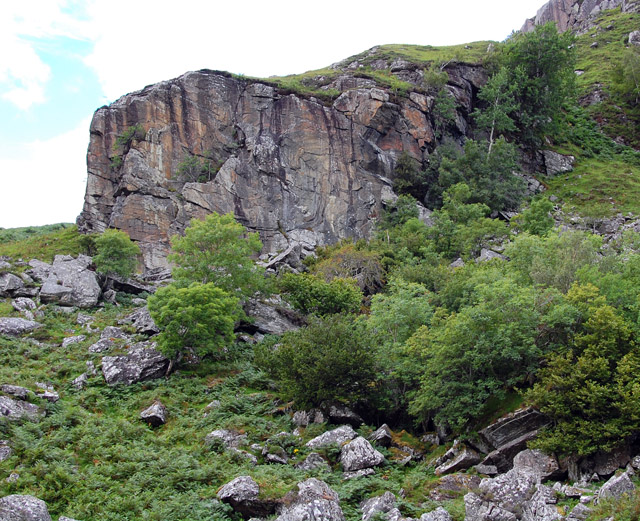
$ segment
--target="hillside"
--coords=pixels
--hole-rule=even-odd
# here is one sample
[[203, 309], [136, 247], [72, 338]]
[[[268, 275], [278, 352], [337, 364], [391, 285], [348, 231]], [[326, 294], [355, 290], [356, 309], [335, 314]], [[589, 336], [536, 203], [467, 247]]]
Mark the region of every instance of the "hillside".
[[87, 194], [78, 224], [0, 231], [0, 521], [241, 521], [632, 521], [640, 516], [640, 162], [637, 104], [629, 72], [636, 52], [631, 34], [640, 29], [640, 14], [627, 8], [635, 2], [592, 14], [590, 9], [618, 0], [553, 1], [538, 12], [540, 20], [573, 12], [577, 36], [530, 22], [529, 31], [500, 42], [475, 42], [453, 47], [381, 45], [323, 69], [280, 78], [248, 78], [206, 69], [146, 87], [96, 111], [90, 130]]

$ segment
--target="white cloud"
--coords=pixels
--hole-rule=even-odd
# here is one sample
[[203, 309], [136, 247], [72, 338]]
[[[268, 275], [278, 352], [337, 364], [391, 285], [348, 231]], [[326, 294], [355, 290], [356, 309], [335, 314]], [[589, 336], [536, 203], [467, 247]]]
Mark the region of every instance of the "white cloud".
[[49, 224], [59, 222], [74, 222], [82, 207], [86, 181], [86, 153], [89, 136], [90, 119], [85, 119], [75, 129], [48, 140], [30, 142], [21, 146], [20, 158], [0, 159], [0, 181], [2, 200], [0, 207], [0, 226], [5, 228]]
[[38, 40], [60, 37], [87, 38], [89, 34], [87, 22], [76, 18], [63, 10], [73, 5], [69, 0], [23, 0], [19, 2], [4, 2], [0, 8], [0, 48], [4, 50], [0, 55], [0, 96], [23, 110], [28, 110], [32, 105], [46, 102], [45, 89], [51, 76], [51, 68], [36, 54]]

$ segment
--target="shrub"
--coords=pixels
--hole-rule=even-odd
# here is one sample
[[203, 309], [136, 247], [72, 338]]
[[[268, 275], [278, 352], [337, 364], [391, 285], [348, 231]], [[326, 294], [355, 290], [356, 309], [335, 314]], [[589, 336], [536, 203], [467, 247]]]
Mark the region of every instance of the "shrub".
[[318, 406], [324, 401], [340, 401], [348, 403], [365, 398], [374, 392], [373, 384], [376, 378], [375, 354], [367, 339], [363, 325], [350, 316], [335, 315], [327, 318], [313, 318], [308, 327], [284, 335], [279, 344], [272, 348], [263, 346], [257, 350], [255, 362], [264, 367], [279, 383], [284, 393], [290, 398], [295, 400], [298, 406]]
[[106, 275], [118, 275], [125, 278], [129, 277], [135, 270], [137, 259], [137, 255], [140, 254], [140, 248], [130, 238], [126, 232], [115, 229], [108, 229], [102, 234], [94, 239], [97, 254], [93, 258], [97, 271]]
[[161, 331], [158, 337], [158, 347], [166, 356], [175, 359], [189, 347], [199, 356], [218, 353], [231, 345], [234, 339], [234, 325], [240, 314], [238, 299], [229, 295], [212, 283], [193, 283], [187, 287], [172, 285], [161, 288], [153, 295], [148, 298], [149, 312]]
[[363, 295], [355, 279], [335, 278], [328, 282], [310, 274], [298, 274], [286, 273], [278, 281], [278, 285], [290, 303], [297, 309], [307, 314], [314, 313], [321, 315], [340, 313], [354, 313], [359, 310]]

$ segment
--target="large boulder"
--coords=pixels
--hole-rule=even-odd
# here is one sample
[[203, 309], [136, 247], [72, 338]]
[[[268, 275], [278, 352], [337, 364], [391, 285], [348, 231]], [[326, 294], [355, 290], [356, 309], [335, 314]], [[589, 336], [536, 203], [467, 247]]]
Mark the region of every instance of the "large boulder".
[[419, 521], [452, 521], [451, 515], [442, 507], [437, 507], [436, 509], [430, 512], [424, 514], [420, 517]]
[[555, 456], [546, 454], [538, 450], [526, 449], [515, 456], [513, 460], [513, 469], [527, 469], [537, 475], [542, 482], [552, 479], [558, 479], [562, 478], [564, 473], [561, 468]]
[[384, 456], [371, 445], [365, 438], [360, 436], [342, 446], [340, 461], [345, 472], [352, 472], [364, 469], [368, 469], [382, 464], [385, 460]]
[[140, 343], [132, 346], [126, 355], [116, 356], [105, 356], [102, 360], [102, 372], [106, 382], [110, 385], [124, 384], [129, 385], [142, 381], [160, 378], [165, 375], [170, 363], [169, 359], [154, 349], [155, 344], [144, 343]]
[[7, 297], [12, 295], [18, 290], [24, 287], [24, 282], [17, 276], [13, 274], [9, 273], [0, 273], [0, 297]]
[[628, 494], [634, 491], [636, 487], [631, 480], [626, 472], [612, 477], [602, 486], [598, 492], [598, 496], [601, 498], [619, 498], [625, 494]]
[[19, 336], [31, 332], [43, 325], [34, 321], [21, 318], [11, 317], [0, 317], [0, 335], [15, 336]]
[[0, 498], [0, 521], [52, 521], [45, 502], [33, 496], [27, 495], [11, 495]]
[[436, 475], [443, 475], [468, 469], [480, 462], [482, 458], [476, 451], [457, 442], [456, 442], [452, 448], [440, 459], [438, 460], [438, 464], [435, 470]]
[[542, 154], [544, 161], [547, 176], [553, 176], [564, 173], [571, 172], [573, 169], [575, 162], [575, 156], [563, 155], [546, 149]]
[[355, 438], [357, 434], [350, 425], [345, 425], [326, 432], [312, 439], [306, 443], [307, 447], [315, 449], [334, 445], [341, 446], [345, 443]]
[[334, 491], [324, 482], [314, 478], [311, 478], [298, 484], [298, 492], [285, 497], [285, 504], [275, 521], [344, 521], [344, 515], [339, 504], [339, 498], [336, 492]]
[[536, 491], [533, 495], [530, 500], [525, 503], [522, 507], [523, 512], [522, 517], [522, 521], [560, 521], [565, 518], [558, 512], [557, 503], [557, 498], [553, 489], [544, 485], [539, 485]]
[[130, 314], [119, 322], [119, 324], [132, 324], [137, 333], [142, 334], [153, 335], [159, 333], [160, 331], [150, 315], [148, 308], [146, 306], [139, 309]]
[[471, 492], [464, 496], [465, 512], [465, 521], [517, 521], [516, 515], [490, 502], [486, 501], [475, 493]]
[[231, 505], [233, 509], [248, 518], [255, 516], [265, 517], [271, 514], [275, 511], [275, 502], [271, 501], [267, 501], [259, 498], [259, 485], [249, 476], [241, 476], [222, 486], [217, 494], [218, 499]]
[[68, 255], [57, 255], [51, 267], [49, 275], [44, 282], [40, 292], [40, 298], [42, 302], [51, 302], [66, 306], [74, 306], [82, 308], [89, 308], [95, 306], [98, 302], [101, 292], [100, 286], [95, 272], [89, 270], [92, 261], [90, 257], [80, 255], [75, 259]]
[[362, 521], [368, 521], [378, 514], [382, 514], [387, 513], [396, 508], [396, 498], [394, 494], [387, 491], [383, 495], [370, 498], [362, 503], [360, 507], [362, 514]]
[[36, 421], [44, 417], [44, 411], [37, 406], [28, 402], [20, 400], [15, 400], [6, 396], [0, 396], [0, 418], [6, 418], [12, 421], [17, 421], [25, 419]]

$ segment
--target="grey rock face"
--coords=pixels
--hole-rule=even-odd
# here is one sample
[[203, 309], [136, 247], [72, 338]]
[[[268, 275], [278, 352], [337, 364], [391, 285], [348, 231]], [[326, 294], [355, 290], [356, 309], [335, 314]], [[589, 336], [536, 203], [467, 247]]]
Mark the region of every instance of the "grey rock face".
[[330, 471], [330, 467], [328, 463], [320, 454], [314, 452], [309, 454], [305, 460], [297, 465], [295, 467], [304, 470], [311, 470], [323, 468]]
[[116, 345], [111, 339], [107, 338], [105, 339], [100, 339], [95, 343], [89, 346], [88, 351], [91, 353], [99, 353], [106, 352], [112, 349]]
[[357, 435], [357, 434], [350, 425], [345, 425], [324, 433], [310, 440], [305, 445], [310, 448], [318, 448], [327, 447], [333, 445], [341, 446], [348, 441], [354, 439]]
[[469, 493], [464, 496], [465, 510], [465, 521], [517, 521], [516, 515], [492, 503], [485, 501], [480, 497], [474, 493]]
[[30, 320], [20, 318], [8, 317], [0, 317], [0, 335], [18, 336], [29, 333], [42, 326], [40, 323]]
[[300, 314], [293, 310], [278, 296], [267, 299], [250, 299], [246, 304], [244, 308], [247, 315], [253, 319], [252, 327], [256, 329], [259, 333], [266, 334], [280, 335], [286, 332], [298, 329], [304, 322]]
[[237, 448], [246, 443], [247, 437], [244, 435], [237, 432], [225, 429], [220, 429], [210, 432], [205, 438], [205, 443], [210, 445], [214, 443], [218, 440], [220, 440], [226, 448]]
[[0, 440], [0, 462], [7, 460], [12, 454], [12, 450], [7, 440]]
[[27, 419], [35, 421], [43, 417], [45, 413], [40, 408], [33, 404], [20, 400], [15, 400], [6, 396], [0, 396], [0, 417], [4, 417], [13, 421], [18, 421], [23, 419]]
[[575, 162], [575, 156], [564, 155], [548, 150], [542, 151], [547, 176], [553, 176], [564, 173], [571, 172], [573, 169]]
[[133, 312], [120, 322], [122, 324], [132, 324], [138, 334], [142, 334], [153, 335], [159, 333], [160, 331], [150, 315], [147, 306]]
[[396, 506], [396, 499], [395, 495], [387, 491], [381, 496], [371, 498], [363, 502], [360, 507], [362, 513], [362, 521], [368, 521], [375, 515], [379, 513], [386, 513], [391, 511]]
[[30, 277], [39, 282], [42, 283], [47, 279], [50, 273], [52, 268], [50, 264], [41, 261], [36, 259], [32, 259], [28, 264], [32, 268], [26, 272]]
[[556, 507], [557, 499], [552, 488], [540, 484], [538, 488], [530, 500], [523, 505], [522, 521], [560, 521], [564, 518], [558, 511]]
[[101, 332], [100, 339], [123, 339], [128, 340], [129, 338], [128, 336], [121, 328], [113, 326], [108, 326]]
[[352, 472], [377, 466], [383, 463], [385, 460], [384, 456], [371, 445], [365, 438], [360, 436], [342, 446], [340, 461], [345, 472]]
[[384, 447], [390, 447], [392, 440], [392, 432], [386, 423], [381, 426], [369, 436], [369, 440], [377, 445]]
[[25, 400], [34, 395], [34, 393], [25, 387], [7, 384], [2, 384], [4, 385], [0, 385], [0, 391], [5, 394], [10, 395], [21, 400]]
[[140, 413], [140, 418], [147, 423], [154, 427], [157, 427], [166, 423], [167, 422], [168, 414], [166, 407], [159, 401], [155, 401], [152, 405]]
[[71, 345], [82, 342], [86, 339], [86, 335], [76, 335], [78, 336], [74, 336], [66, 338], [62, 341], [61, 347], [63, 348], [67, 348]]
[[[174, 80], [162, 82], [126, 96], [96, 112], [92, 121], [88, 157], [88, 178], [84, 209], [78, 221], [81, 232], [102, 231], [109, 226], [124, 229], [141, 247], [146, 268], [165, 267], [170, 235], [183, 231], [191, 217], [201, 218], [215, 210], [220, 213], [234, 212], [251, 231], [259, 231], [267, 252], [285, 251], [292, 243], [307, 251], [316, 245], [333, 243], [342, 238], [368, 236], [381, 209], [381, 191], [389, 188], [400, 149], [422, 161], [436, 146], [429, 98], [415, 92], [412, 98], [393, 98], [383, 89], [362, 88], [356, 77], [342, 83], [345, 91], [330, 105], [316, 99], [299, 97], [258, 82], [240, 80], [209, 71], [187, 73]], [[457, 132], [465, 131], [464, 115], [471, 112], [474, 92], [487, 80], [483, 68], [464, 64], [451, 64], [447, 69], [450, 78], [449, 87], [460, 107]], [[188, 150], [200, 156], [208, 149], [222, 165], [214, 179], [205, 183], [178, 181], [170, 179]], [[121, 148], [122, 166], [114, 171], [109, 160], [118, 136], [135, 123], [145, 126], [145, 138], [134, 140], [126, 150]], [[422, 81], [421, 71], [397, 70], [397, 76], [418, 83]]]
[[322, 412], [316, 409], [313, 409], [309, 411], [296, 411], [293, 416], [292, 420], [294, 424], [299, 427], [305, 427], [313, 423], [322, 423], [325, 421]]
[[265, 501], [259, 499], [259, 485], [249, 476], [241, 476], [224, 485], [217, 493], [218, 499], [231, 505], [235, 511], [240, 512], [244, 517], [259, 516], [267, 516], [274, 512], [275, 506], [274, 502]]
[[560, 478], [562, 474], [557, 459], [553, 456], [547, 455], [540, 451], [527, 449], [517, 454], [513, 460], [513, 469], [526, 469], [538, 475], [542, 482], [552, 479]]
[[531, 432], [538, 430], [549, 423], [549, 419], [535, 409], [529, 407], [520, 409], [497, 420], [479, 433], [494, 450]]
[[24, 286], [24, 282], [20, 278], [13, 274], [9, 273], [0, 273], [0, 297], [6, 297], [14, 294], [15, 291], [20, 289]]
[[451, 521], [452, 519], [449, 513], [442, 507], [437, 507], [436, 509], [428, 513], [423, 514], [418, 521]]
[[480, 456], [477, 452], [470, 448], [462, 446], [453, 453], [451, 458], [441, 463], [435, 470], [436, 475], [442, 475], [468, 469], [480, 462], [482, 458]]
[[631, 481], [628, 474], [626, 472], [616, 476], [611, 477], [600, 489], [597, 495], [602, 498], [620, 498], [624, 493], [629, 493], [635, 490], [635, 486]]
[[563, 32], [567, 30], [571, 30], [581, 32], [588, 29], [593, 19], [603, 11], [616, 8], [621, 6], [624, 8], [625, 0], [550, 0], [539, 9], [536, 16], [526, 21], [521, 30], [523, 32], [528, 32], [533, 30], [536, 25], [541, 25], [550, 21], [556, 22], [558, 32]]
[[34, 320], [34, 312], [37, 308], [36, 304], [31, 298], [25, 297], [19, 297], [14, 299], [11, 303], [13, 308], [17, 311], [24, 314], [29, 320]]
[[284, 507], [275, 521], [344, 521], [344, 515], [340, 507], [338, 495], [325, 483], [314, 478], [311, 478], [298, 484], [298, 492], [288, 506]]
[[0, 521], [52, 521], [45, 502], [33, 496], [27, 495], [11, 495], [0, 498]]
[[535, 492], [538, 481], [537, 475], [531, 472], [521, 469], [513, 469], [508, 472], [493, 478], [486, 478], [481, 481], [479, 488], [482, 493], [491, 498], [491, 504], [496, 505], [502, 509], [514, 513], [520, 511], [525, 503], [530, 500]]
[[81, 254], [77, 259], [67, 255], [59, 255], [55, 258], [49, 274], [40, 291], [40, 299], [44, 302], [56, 303], [67, 306], [76, 306], [82, 308], [94, 307], [98, 302], [101, 291], [97, 279], [96, 274], [88, 269], [92, 259]]
[[130, 385], [134, 383], [147, 380], [160, 378], [164, 376], [169, 365], [169, 360], [152, 347], [147, 347], [149, 344], [144, 343], [140, 344], [136, 344], [130, 348], [127, 355], [119, 356], [107, 356], [102, 358], [102, 372], [106, 382], [110, 385], [114, 385], [121, 384]]

